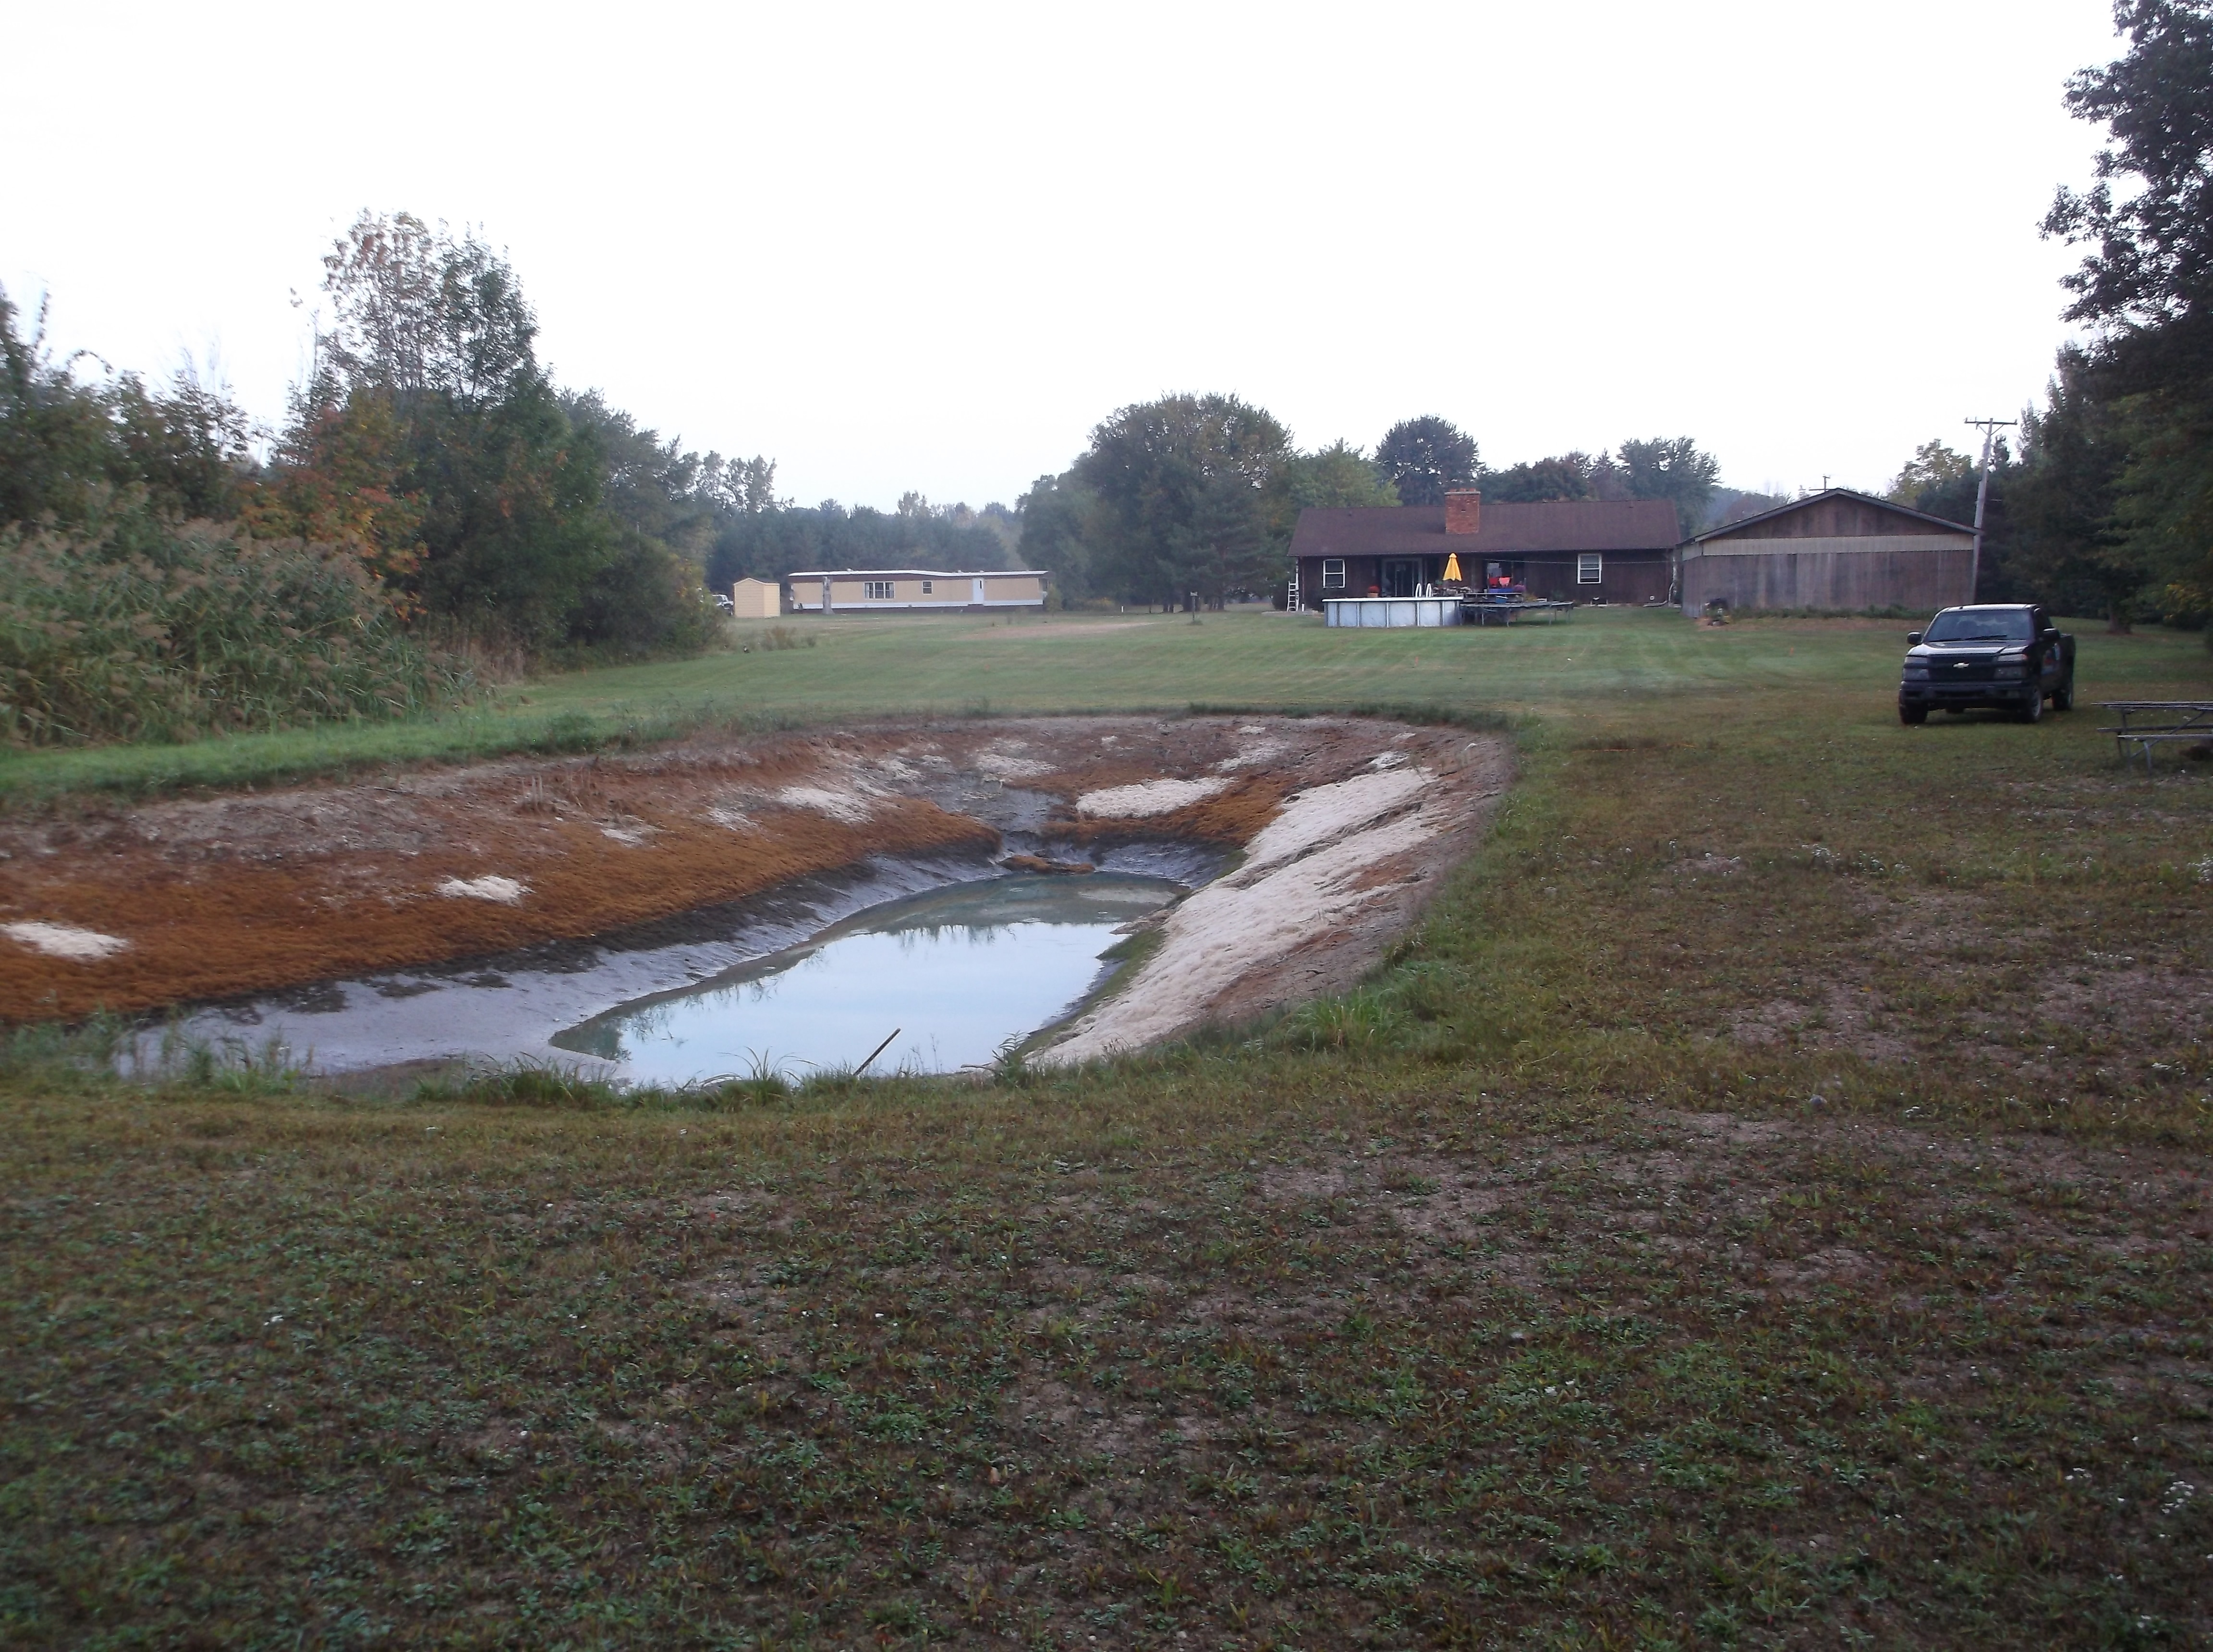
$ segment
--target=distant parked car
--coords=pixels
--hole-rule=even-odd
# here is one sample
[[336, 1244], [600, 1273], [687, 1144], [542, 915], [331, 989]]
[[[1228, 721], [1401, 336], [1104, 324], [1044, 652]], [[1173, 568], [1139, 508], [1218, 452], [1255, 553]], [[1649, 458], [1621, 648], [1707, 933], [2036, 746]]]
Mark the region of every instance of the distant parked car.
[[2037, 605], [1975, 605], [1945, 609], [1936, 614], [1926, 631], [1909, 633], [1899, 689], [1899, 712], [1902, 723], [1924, 723], [1931, 708], [1956, 712], [1976, 707], [2008, 710], [2027, 722], [2039, 720], [2047, 700], [2059, 712], [2070, 710], [2075, 694], [2076, 638], [2054, 628], [2047, 611]]

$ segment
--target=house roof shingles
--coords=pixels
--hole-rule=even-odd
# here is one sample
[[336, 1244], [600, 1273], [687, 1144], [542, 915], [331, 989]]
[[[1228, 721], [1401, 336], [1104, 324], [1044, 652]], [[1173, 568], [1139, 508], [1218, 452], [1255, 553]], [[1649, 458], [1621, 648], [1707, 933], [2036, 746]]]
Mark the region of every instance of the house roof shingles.
[[1474, 558], [1518, 557], [1531, 554], [1672, 550], [1680, 537], [1674, 506], [1666, 500], [1484, 503], [1478, 532], [1473, 535], [1446, 533], [1444, 505], [1350, 508], [1308, 508], [1301, 512], [1290, 547], [1294, 557], [1443, 556], [1450, 552]]

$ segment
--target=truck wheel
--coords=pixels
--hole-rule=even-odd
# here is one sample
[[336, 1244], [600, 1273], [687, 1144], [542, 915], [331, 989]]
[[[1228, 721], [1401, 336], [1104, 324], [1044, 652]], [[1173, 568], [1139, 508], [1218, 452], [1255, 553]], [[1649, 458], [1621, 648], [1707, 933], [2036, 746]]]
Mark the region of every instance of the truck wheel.
[[2075, 686], [2071, 672], [2055, 690], [2051, 697], [2051, 707], [2054, 711], [2064, 712], [2073, 709]]
[[2018, 714], [2021, 720], [2032, 724], [2041, 720], [2045, 705], [2045, 698], [2040, 684], [2029, 691]]
[[1899, 707], [1899, 716], [1901, 723], [1909, 726], [1924, 725], [1928, 716], [1928, 707], [1921, 705], [1911, 705], [1901, 702]]

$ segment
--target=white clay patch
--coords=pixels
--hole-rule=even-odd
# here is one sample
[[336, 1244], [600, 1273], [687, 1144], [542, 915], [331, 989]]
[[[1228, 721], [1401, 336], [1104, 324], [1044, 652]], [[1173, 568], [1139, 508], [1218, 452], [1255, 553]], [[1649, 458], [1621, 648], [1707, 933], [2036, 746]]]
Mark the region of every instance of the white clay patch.
[[131, 943], [127, 940], [76, 926], [47, 921], [24, 921], [0, 925], [0, 934], [43, 955], [82, 962], [97, 962], [129, 948]]
[[509, 905], [518, 904], [528, 888], [516, 880], [499, 875], [485, 875], [467, 880], [448, 878], [436, 886], [440, 896], [455, 899], [474, 899]]
[[1227, 778], [1210, 777], [1198, 779], [1164, 779], [1105, 789], [1083, 795], [1076, 803], [1077, 814], [1087, 818], [1134, 819], [1165, 814], [1204, 801], [1226, 789], [1230, 783]]
[[832, 790], [819, 787], [788, 786], [775, 793], [775, 801], [789, 808], [808, 809], [847, 824], [860, 825], [871, 820], [874, 811], [866, 799], [857, 792]]

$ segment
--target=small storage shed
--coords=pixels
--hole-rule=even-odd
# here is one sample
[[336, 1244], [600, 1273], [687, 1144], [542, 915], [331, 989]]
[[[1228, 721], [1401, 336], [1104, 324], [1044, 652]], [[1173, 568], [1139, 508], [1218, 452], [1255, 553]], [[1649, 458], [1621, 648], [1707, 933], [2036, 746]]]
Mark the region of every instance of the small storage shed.
[[1787, 505], [1697, 535], [1679, 548], [1679, 591], [1683, 611], [1695, 616], [1717, 600], [1734, 610], [1795, 608], [1847, 612], [1892, 608], [1925, 612], [1972, 601], [1974, 535], [1967, 527], [1846, 489], [1832, 488]]
[[832, 614], [888, 612], [966, 612], [1044, 608], [1049, 581], [1048, 571], [957, 572], [905, 569], [797, 571], [787, 576], [795, 612]]
[[748, 576], [734, 583], [731, 594], [733, 616], [739, 619], [753, 619], [777, 618], [782, 613], [782, 588], [779, 584]]

